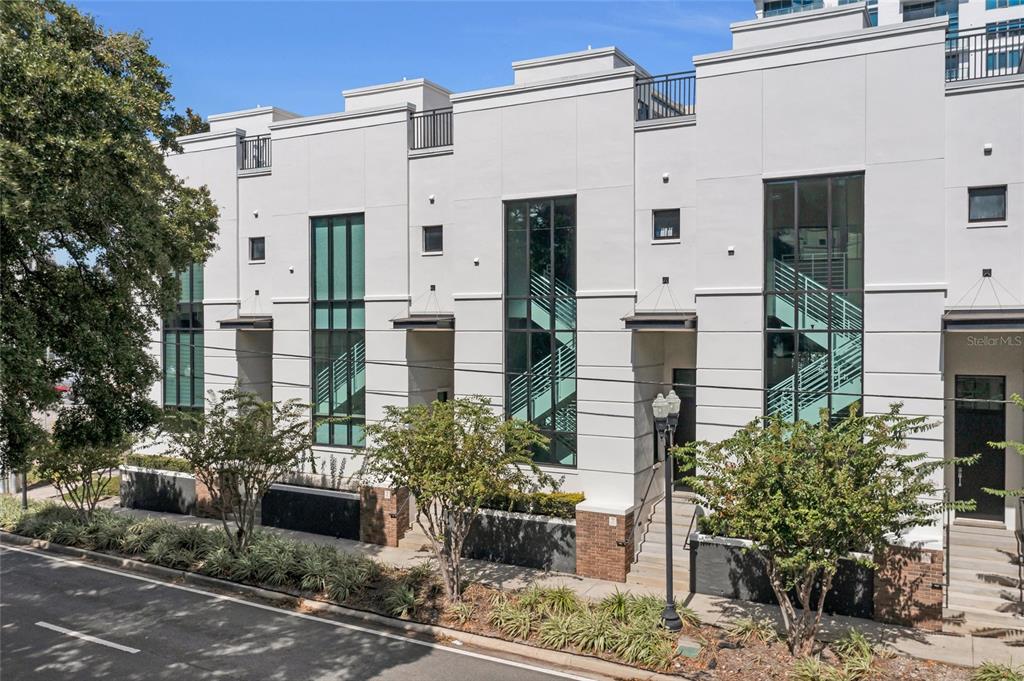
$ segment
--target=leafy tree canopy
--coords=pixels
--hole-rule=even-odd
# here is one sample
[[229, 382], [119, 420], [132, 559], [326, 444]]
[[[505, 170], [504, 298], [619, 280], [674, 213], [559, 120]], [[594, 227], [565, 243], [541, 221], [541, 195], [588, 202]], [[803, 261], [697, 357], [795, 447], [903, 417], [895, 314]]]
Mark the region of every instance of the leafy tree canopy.
[[0, 331], [0, 393], [3, 401], [0, 425], [0, 463], [6, 469], [22, 467], [30, 444], [39, 438], [30, 416], [56, 402], [55, 383], [71, 380], [76, 402], [101, 424], [76, 429], [106, 445], [117, 441], [126, 433], [154, 422], [156, 407], [148, 399], [148, 389], [158, 374], [158, 365], [146, 351], [157, 320], [172, 307], [178, 290], [174, 276], [191, 262], [204, 260], [213, 247], [218, 212], [206, 188], [189, 188], [167, 170], [162, 154], [177, 147], [174, 136], [195, 126], [194, 116], [174, 114], [169, 80], [142, 35], [105, 32], [92, 18], [57, 0], [28, 0], [0, 3]]
[[937, 469], [963, 460], [928, 459], [924, 453], [907, 453], [909, 440], [934, 426], [922, 417], [903, 417], [897, 404], [886, 414], [863, 416], [854, 413], [833, 424], [824, 410], [818, 424], [799, 421], [793, 423], [774, 417], [754, 420], [727, 440], [712, 444], [705, 442], [694, 443], [677, 452], [691, 466], [696, 460], [700, 474], [686, 479], [711, 513], [702, 521], [704, 529], [716, 535], [748, 539], [763, 562], [781, 611], [792, 651], [804, 655], [811, 650], [824, 605], [840, 560], [858, 551], [874, 555], [909, 528], [933, 523], [944, 504], [935, 485]]
[[505, 420], [495, 412], [485, 397], [464, 398], [402, 408], [386, 406], [383, 419], [367, 427], [368, 445], [360, 476], [369, 485], [387, 484], [408, 489], [416, 499], [417, 522], [429, 538], [440, 567], [448, 598], [459, 601], [462, 587], [461, 558], [463, 544], [484, 502], [495, 496], [518, 496], [558, 485], [531, 460], [533, 448], [547, 446], [547, 440], [532, 423], [519, 420]]

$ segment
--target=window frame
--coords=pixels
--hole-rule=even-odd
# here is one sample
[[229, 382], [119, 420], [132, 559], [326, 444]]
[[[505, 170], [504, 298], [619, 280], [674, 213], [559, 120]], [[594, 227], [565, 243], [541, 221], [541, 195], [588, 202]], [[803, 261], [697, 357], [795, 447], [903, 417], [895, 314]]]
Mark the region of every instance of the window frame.
[[[968, 195], [968, 223], [973, 224], [979, 223], [998, 222], [1006, 220], [1008, 198], [1007, 185], [986, 185], [986, 186], [967, 187]], [[972, 199], [975, 191], [1001, 190], [1002, 196], [1002, 214], [998, 217], [992, 217], [976, 218], [972, 217]]]
[[[310, 417], [313, 446], [361, 450], [365, 448], [366, 405], [365, 354], [362, 365], [363, 375], [363, 414], [356, 414], [351, 410], [356, 392], [353, 388], [358, 368], [350, 368], [345, 378], [350, 409], [345, 415], [334, 414], [334, 399], [335, 383], [332, 369], [328, 379], [328, 402], [326, 415], [317, 413], [317, 363], [337, 361], [331, 352], [339, 338], [343, 340], [344, 352], [350, 355], [356, 344], [361, 341], [365, 352], [366, 327], [365, 322], [365, 248], [366, 225], [365, 212], [309, 216], [310, 322]], [[335, 260], [334, 229], [336, 220], [343, 220], [345, 224], [345, 298], [335, 298], [334, 293]], [[352, 226], [358, 217], [363, 227], [363, 298], [353, 298], [353, 271]], [[317, 261], [316, 232], [318, 220], [326, 220], [327, 238], [326, 249], [327, 265], [326, 298], [317, 298]], [[319, 309], [327, 309], [327, 326], [322, 328], [317, 326], [317, 313]], [[317, 437], [319, 422], [327, 422], [327, 442], [319, 441]], [[362, 327], [353, 327], [353, 311], [362, 308]], [[347, 442], [336, 442], [336, 429], [339, 425], [344, 428]], [[326, 357], [317, 354], [318, 341], [325, 337]], [[345, 327], [335, 327], [335, 317], [340, 311], [345, 317]], [[361, 438], [355, 438], [356, 427], [362, 428]], [[331, 423], [332, 418], [346, 419], [340, 423]]]
[[[193, 263], [183, 272], [175, 274], [180, 288], [182, 276], [187, 277], [188, 299], [176, 303], [173, 315], [162, 320], [161, 329], [161, 390], [160, 403], [163, 410], [184, 411], [205, 411], [205, 334], [203, 301], [204, 277], [201, 277], [197, 286], [196, 267], [203, 276], [203, 263]], [[168, 344], [173, 336], [174, 356], [174, 403], [168, 403]], [[183, 376], [182, 347], [189, 348], [189, 372], [187, 377]], [[190, 404], [184, 405], [179, 402], [183, 383], [188, 383], [190, 394]], [[200, 357], [197, 370], [196, 356]]]
[[[248, 259], [250, 263], [261, 263], [266, 261], [266, 236], [263, 236], [248, 237]], [[254, 247], [257, 242], [261, 243], [263, 254], [261, 258], [254, 257], [253, 251]]]
[[[681, 208], [671, 208], [669, 209], [653, 209], [651, 212], [651, 233], [652, 241], [658, 243], [673, 243], [681, 241]], [[674, 212], [676, 219], [674, 234], [670, 236], [658, 236], [657, 227], [657, 219], [660, 214], [673, 214]]]
[[[442, 255], [444, 251], [444, 232], [443, 225], [439, 224], [434, 224], [430, 225], [423, 225], [421, 229], [421, 255]], [[437, 234], [440, 238], [440, 247], [435, 249], [428, 248], [428, 230], [437, 230]]]
[[[762, 380], [764, 387], [762, 402], [763, 414], [769, 415], [768, 406], [772, 394], [768, 375], [767, 354], [772, 338], [789, 336], [793, 338], [794, 376], [799, 372], [797, 358], [802, 337], [811, 334], [823, 334], [828, 344], [826, 351], [829, 356], [829, 375], [833, 374], [832, 363], [833, 343], [837, 334], [858, 334], [861, 356], [860, 383], [862, 392], [860, 402], [863, 406], [864, 368], [863, 363], [864, 341], [863, 315], [859, 330], [832, 324], [835, 297], [860, 294], [862, 316], [864, 305], [863, 270], [865, 265], [866, 241], [866, 192], [862, 194], [861, 223], [862, 250], [861, 255], [861, 288], [842, 287], [834, 288], [830, 285], [822, 292], [799, 289], [787, 289], [776, 286], [769, 287], [767, 260], [772, 250], [771, 236], [767, 227], [767, 212], [768, 191], [771, 186], [793, 183], [793, 233], [795, 248], [795, 260], [799, 262], [800, 252], [800, 183], [818, 180], [826, 181], [826, 205], [824, 209], [826, 217], [827, 243], [833, 245], [833, 180], [860, 177], [862, 182], [866, 182], [866, 174], [862, 171], [773, 178], [762, 182], [762, 224], [763, 242], [762, 261], [764, 265], [762, 304], [762, 360], [764, 367]], [[772, 298], [780, 295], [801, 296], [826, 296], [829, 322], [824, 329], [803, 329], [799, 324], [799, 313], [794, 309], [793, 328], [774, 328], [767, 325], [770, 302]], [[794, 418], [800, 418], [799, 399], [802, 392], [796, 379], [789, 398], [793, 405]], [[829, 412], [833, 418], [833, 391], [829, 391], [827, 401]]]
[[[509, 408], [509, 379], [514, 375], [530, 375], [532, 368], [533, 344], [537, 336], [545, 335], [549, 340], [552, 353], [557, 352], [558, 334], [571, 334], [573, 347], [577, 353], [577, 359], [574, 368], [575, 386], [575, 429], [572, 433], [574, 450], [571, 463], [561, 463], [554, 459], [553, 447], [557, 435], [570, 435], [569, 431], [557, 430], [554, 413], [550, 429], [537, 425], [550, 441], [546, 455], [553, 458], [534, 459], [538, 466], [563, 469], [577, 469], [579, 464], [578, 379], [578, 311], [576, 304], [577, 299], [579, 211], [578, 197], [574, 194], [565, 194], [502, 201], [502, 284], [503, 311], [502, 326], [502, 365], [504, 372], [502, 392], [504, 404], [503, 411], [505, 418], [513, 418]], [[555, 236], [556, 230], [554, 220], [557, 202], [572, 199], [573, 218], [572, 235], [572, 264], [574, 319], [572, 329], [558, 329], [553, 313], [551, 322], [546, 329], [530, 329], [529, 324], [534, 299], [544, 298], [553, 308], [559, 298], [553, 294], [549, 297], [535, 296], [530, 293], [528, 283], [526, 295], [509, 295], [509, 280], [508, 219], [510, 206], [521, 204], [525, 207], [524, 227], [526, 234], [526, 273], [528, 278], [532, 268], [531, 231], [529, 213], [529, 205], [547, 203], [551, 218], [548, 257], [551, 264], [555, 257]], [[525, 337], [526, 370], [521, 372], [509, 370], [509, 341], [514, 337]], [[512, 302], [524, 302], [527, 327], [509, 327], [510, 306]], [[553, 405], [557, 394], [557, 378], [552, 368], [549, 389]], [[556, 278], [552, 269], [551, 278]]]

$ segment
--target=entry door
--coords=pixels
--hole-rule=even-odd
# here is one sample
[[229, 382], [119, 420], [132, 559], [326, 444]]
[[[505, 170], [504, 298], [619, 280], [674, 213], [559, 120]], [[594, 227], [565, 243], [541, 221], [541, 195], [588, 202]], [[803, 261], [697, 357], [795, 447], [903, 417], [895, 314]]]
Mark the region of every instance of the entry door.
[[956, 513], [960, 517], [998, 521], [1004, 521], [1004, 499], [986, 492], [982, 488], [1005, 489], [1005, 451], [988, 446], [988, 442], [1005, 440], [1005, 404], [986, 400], [1005, 400], [1005, 376], [956, 376], [955, 435], [955, 454], [958, 458], [981, 453], [980, 459], [972, 465], [957, 466], [955, 472], [955, 499], [960, 500], [976, 500], [976, 510]]
[[[696, 401], [695, 397], [696, 369], [673, 369], [672, 376], [673, 388], [681, 401], [678, 424], [674, 434], [675, 443], [678, 447], [696, 440]], [[695, 471], [692, 467], [687, 469], [680, 468], [678, 461], [674, 459], [674, 479], [678, 481], [682, 477], [693, 475]], [[690, 491], [690, 487], [677, 481], [674, 487], [678, 490]]]

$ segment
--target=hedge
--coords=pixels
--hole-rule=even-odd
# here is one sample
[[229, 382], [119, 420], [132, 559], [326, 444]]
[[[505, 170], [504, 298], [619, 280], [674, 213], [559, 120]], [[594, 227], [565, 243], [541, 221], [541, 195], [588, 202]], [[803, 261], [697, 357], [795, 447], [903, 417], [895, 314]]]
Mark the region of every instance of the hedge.
[[182, 458], [173, 456], [136, 453], [129, 453], [124, 458], [124, 464], [149, 469], [173, 471], [191, 474], [195, 472], [186, 460]]
[[559, 492], [539, 492], [514, 496], [498, 495], [490, 498], [484, 503], [484, 507], [489, 509], [532, 514], [568, 519], [574, 519], [576, 515], [575, 506], [585, 499], [584, 493], [570, 492]]

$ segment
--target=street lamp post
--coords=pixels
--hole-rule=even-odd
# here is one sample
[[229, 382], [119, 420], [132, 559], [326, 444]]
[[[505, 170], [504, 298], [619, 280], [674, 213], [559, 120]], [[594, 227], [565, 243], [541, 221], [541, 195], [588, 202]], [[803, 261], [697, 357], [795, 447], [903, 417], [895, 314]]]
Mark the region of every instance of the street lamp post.
[[673, 468], [670, 461], [669, 452], [672, 446], [674, 432], [677, 425], [681, 400], [672, 389], [667, 398], [659, 392], [652, 405], [656, 430], [665, 454], [663, 461], [665, 472], [665, 515], [666, 535], [665, 540], [666, 582], [666, 604], [662, 616], [662, 623], [669, 631], [679, 631], [683, 626], [676, 610], [673, 589], [673, 557], [672, 506]]

